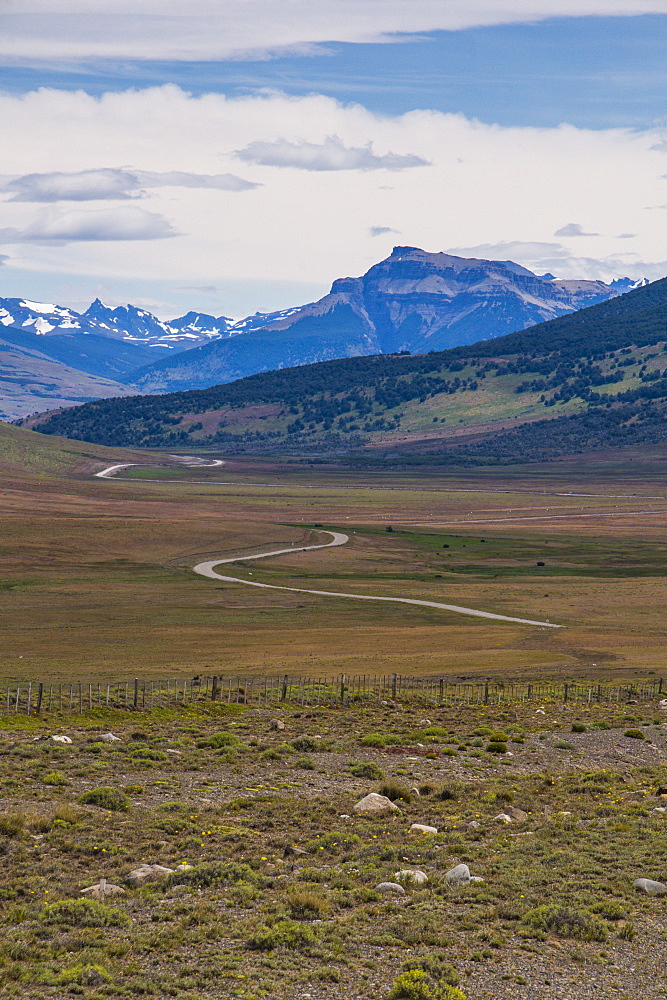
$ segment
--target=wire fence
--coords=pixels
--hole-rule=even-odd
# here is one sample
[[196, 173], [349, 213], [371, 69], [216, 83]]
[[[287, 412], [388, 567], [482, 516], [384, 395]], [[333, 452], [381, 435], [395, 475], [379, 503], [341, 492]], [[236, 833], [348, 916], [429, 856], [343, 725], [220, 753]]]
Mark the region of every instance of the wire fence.
[[490, 705], [506, 703], [537, 702], [577, 703], [581, 704], [645, 702], [662, 698], [663, 678], [633, 683], [505, 682], [497, 680], [462, 682], [452, 682], [442, 677], [419, 677], [396, 674], [374, 675], [362, 674], [314, 678], [287, 675], [268, 677], [227, 677], [218, 675], [162, 680], [136, 679], [109, 683], [80, 681], [69, 683], [17, 682], [6, 684], [1, 709], [5, 715], [36, 715], [55, 712], [70, 714], [109, 708], [139, 712], [209, 703], [222, 703], [254, 706], [271, 705], [329, 706], [379, 702], [407, 702], [428, 705]]

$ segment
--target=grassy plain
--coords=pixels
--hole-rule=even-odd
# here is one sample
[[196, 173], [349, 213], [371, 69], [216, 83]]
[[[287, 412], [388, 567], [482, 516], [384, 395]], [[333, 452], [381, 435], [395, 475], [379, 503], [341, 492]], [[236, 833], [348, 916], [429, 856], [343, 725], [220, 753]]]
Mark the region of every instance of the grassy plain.
[[[312, 1000], [456, 1000], [494, 997], [503, 1000], [657, 1000], [664, 997], [664, 897], [647, 896], [632, 888], [635, 878], [663, 879], [667, 824], [663, 812], [667, 731], [656, 702], [638, 705], [546, 706], [525, 703], [441, 709], [416, 705], [274, 710], [224, 706], [136, 715], [116, 711], [0, 721], [0, 845], [5, 860], [0, 873], [0, 992], [7, 997], [150, 997]], [[355, 815], [353, 805], [370, 790], [390, 796], [400, 810], [374, 819]], [[142, 862], [174, 869], [184, 863], [192, 866], [133, 888], [125, 877]], [[102, 877], [126, 891], [96, 904], [80, 894]], [[445, 873], [461, 862], [484, 882], [449, 885]], [[383, 895], [376, 886], [399, 879], [406, 893]], [[397, 872], [423, 870], [429, 881], [416, 886]], [[508, 824], [496, 817], [512, 807], [524, 811]], [[437, 828], [433, 835], [410, 832], [415, 821]], [[49, 740], [53, 732], [69, 735], [68, 746]], [[500, 737], [508, 753], [490, 752]], [[110, 743], [101, 736], [110, 730], [120, 739]], [[277, 714], [285, 729], [270, 728]]]
[[[434, 470], [367, 473], [313, 464], [236, 459], [217, 469], [182, 469], [164, 454], [152, 456], [50, 438], [3, 426], [1, 519], [3, 634], [0, 673], [10, 679], [57, 680], [212, 673], [258, 674], [413, 673], [455, 676], [634, 676], [664, 669], [667, 510], [663, 455], [608, 455], [579, 462], [463, 474]], [[471, 618], [431, 609], [263, 590], [198, 578], [190, 570], [197, 561], [322, 540], [316, 526], [347, 531], [352, 541], [342, 548], [290, 555], [234, 567], [237, 576], [278, 585], [435, 600], [520, 617], [547, 619], [567, 626], [557, 631]], [[90, 478], [108, 463], [148, 462], [115, 481]]]

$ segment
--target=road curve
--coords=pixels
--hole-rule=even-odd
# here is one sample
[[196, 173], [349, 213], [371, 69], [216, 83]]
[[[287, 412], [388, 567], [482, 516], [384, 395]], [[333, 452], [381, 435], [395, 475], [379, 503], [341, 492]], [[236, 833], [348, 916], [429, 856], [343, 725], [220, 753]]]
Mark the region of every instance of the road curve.
[[294, 547], [246, 556], [238, 556], [201, 562], [193, 567], [194, 572], [210, 579], [262, 588], [357, 600], [374, 601], [422, 606], [448, 611], [469, 616], [540, 627], [559, 628], [564, 627], [547, 621], [537, 621], [507, 616], [449, 604], [416, 599], [333, 592], [266, 584], [224, 575], [217, 573], [214, 568], [218, 565], [250, 560], [260, 559], [282, 554], [339, 546], [349, 542], [349, 536], [340, 532], [326, 531], [332, 537], [332, 541], [324, 544]]

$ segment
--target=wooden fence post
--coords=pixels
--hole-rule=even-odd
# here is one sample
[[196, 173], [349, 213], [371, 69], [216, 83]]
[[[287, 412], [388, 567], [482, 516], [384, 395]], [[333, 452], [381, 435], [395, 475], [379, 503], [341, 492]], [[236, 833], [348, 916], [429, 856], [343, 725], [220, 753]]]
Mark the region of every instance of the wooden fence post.
[[137, 709], [138, 705], [139, 686], [139, 682], [138, 678], [134, 678], [134, 694], [133, 703], [134, 709]]
[[397, 675], [395, 672], [392, 677], [392, 699], [396, 701], [397, 687]]
[[39, 684], [36, 710], [36, 714], [39, 715], [41, 711], [42, 702], [43, 696], [43, 684], [41, 681]]
[[284, 675], [282, 686], [280, 702], [285, 702], [287, 698], [288, 679], [288, 675]]
[[345, 674], [341, 675], [340, 688], [340, 699], [341, 703], [344, 703], [345, 697], [345, 687], [346, 679]]
[[217, 698], [218, 690], [218, 676], [214, 675], [212, 681], [211, 700], [215, 702]]
[[489, 700], [489, 686], [488, 682], [485, 683], [484, 696], [484, 704], [488, 706]]

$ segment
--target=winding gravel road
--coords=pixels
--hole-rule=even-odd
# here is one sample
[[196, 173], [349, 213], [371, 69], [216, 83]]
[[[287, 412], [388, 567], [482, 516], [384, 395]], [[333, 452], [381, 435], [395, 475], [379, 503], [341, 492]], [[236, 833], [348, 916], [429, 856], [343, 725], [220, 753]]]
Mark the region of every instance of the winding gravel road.
[[416, 599], [370, 595], [365, 595], [272, 585], [220, 574], [215, 571], [214, 567], [224, 564], [260, 559], [283, 554], [320, 549], [344, 545], [349, 541], [349, 536], [340, 532], [329, 531], [322, 532], [332, 536], [332, 541], [323, 544], [295, 547], [245, 556], [239, 556], [202, 562], [192, 567], [195, 573], [211, 579], [261, 588], [357, 600], [407, 604], [433, 608], [470, 616], [538, 627], [559, 628], [564, 627], [547, 621], [537, 621], [497, 614], [455, 605]]

